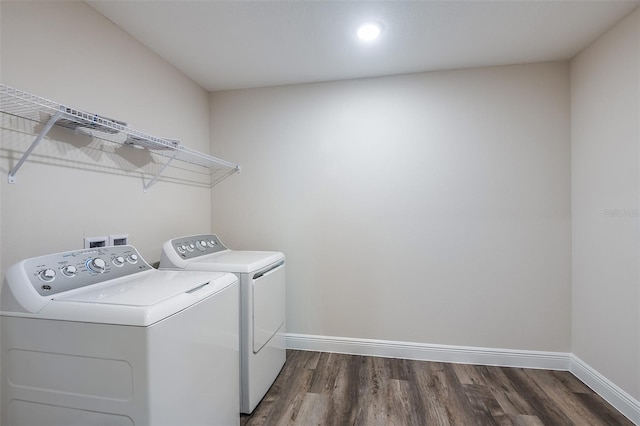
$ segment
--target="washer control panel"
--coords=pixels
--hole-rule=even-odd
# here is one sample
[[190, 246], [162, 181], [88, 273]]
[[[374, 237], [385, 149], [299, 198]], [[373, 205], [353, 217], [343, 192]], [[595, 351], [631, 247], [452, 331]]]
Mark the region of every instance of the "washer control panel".
[[179, 256], [185, 259], [189, 259], [221, 251], [227, 249], [215, 234], [207, 234], [203, 235], [199, 235], [179, 238], [171, 240], [171, 244], [173, 248]]
[[42, 296], [47, 296], [95, 284], [147, 270], [153, 268], [143, 260], [135, 248], [131, 246], [109, 246], [54, 254], [25, 260], [24, 265], [25, 271], [34, 289]]

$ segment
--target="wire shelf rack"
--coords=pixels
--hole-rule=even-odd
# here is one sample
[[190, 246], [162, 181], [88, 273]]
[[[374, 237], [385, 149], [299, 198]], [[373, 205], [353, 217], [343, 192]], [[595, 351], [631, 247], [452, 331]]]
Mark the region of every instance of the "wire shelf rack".
[[211, 187], [232, 174], [240, 171], [239, 165], [203, 153], [185, 146], [175, 139], [161, 138], [130, 128], [125, 122], [78, 110], [64, 105], [0, 83], [0, 112], [43, 124], [42, 129], [33, 142], [8, 174], [8, 183], [15, 183], [18, 170], [51, 129], [56, 126], [87, 134], [93, 137], [119, 144], [146, 149], [166, 158], [166, 162], [155, 176], [144, 185], [145, 191], [157, 182], [168, 167], [175, 161], [185, 162], [197, 166], [209, 169], [211, 176]]

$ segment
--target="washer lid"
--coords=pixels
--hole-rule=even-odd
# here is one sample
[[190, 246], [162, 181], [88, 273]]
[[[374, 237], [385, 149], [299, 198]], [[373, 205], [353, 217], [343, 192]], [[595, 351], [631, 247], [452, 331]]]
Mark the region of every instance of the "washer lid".
[[154, 273], [125, 279], [102, 286], [93, 286], [87, 290], [60, 297], [54, 297], [53, 301], [59, 301], [108, 304], [115, 305], [138, 306], [142, 307], [154, 305], [183, 293], [190, 291], [220, 277], [221, 274], [212, 273], [204, 274], [182, 274], [175, 271], [155, 271]]
[[96, 285], [89, 289], [55, 297], [35, 316], [44, 319], [54, 319], [81, 322], [89, 322], [138, 326], [147, 326], [173, 315], [224, 289], [237, 282], [237, 278], [231, 274], [225, 273], [186, 271], [150, 270], [131, 277], [110, 281], [102, 285]]
[[187, 262], [186, 269], [193, 270], [214, 271], [218, 271], [238, 273], [247, 273], [254, 272], [284, 259], [284, 254], [280, 252], [256, 251], [244, 251], [226, 250], [221, 252], [195, 258]]

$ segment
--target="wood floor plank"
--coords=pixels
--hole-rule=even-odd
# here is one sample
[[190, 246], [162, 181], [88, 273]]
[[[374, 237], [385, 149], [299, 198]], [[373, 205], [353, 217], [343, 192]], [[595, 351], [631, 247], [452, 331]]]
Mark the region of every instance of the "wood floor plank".
[[515, 389], [513, 383], [504, 375], [504, 368], [490, 366], [492, 367], [484, 367], [487, 377], [487, 382], [492, 395], [500, 406], [505, 414], [510, 415], [533, 415], [535, 411], [529, 404], [524, 396]]
[[482, 401], [477, 399], [475, 389], [470, 388], [473, 385], [464, 385], [459, 381], [455, 371], [458, 365], [454, 364], [443, 364], [443, 368], [446, 375], [445, 382], [447, 388], [447, 393], [449, 413], [453, 424], [470, 424], [482, 426], [495, 426], [497, 423], [483, 406]]
[[633, 426], [631, 422], [569, 372], [563, 372], [441, 363], [316, 352], [288, 351], [286, 364], [267, 395], [250, 416], [241, 415], [241, 426], [297, 425], [302, 426], [377, 426], [465, 426], [488, 425], [507, 426], [608, 425]]
[[471, 384], [473, 385], [463, 385], [467, 397], [475, 411], [488, 414], [491, 419], [498, 418], [507, 415], [499, 403], [493, 395], [490, 389], [487, 385]]
[[408, 380], [393, 379], [389, 379], [388, 384], [386, 387], [386, 394], [387, 408], [391, 422], [389, 423], [396, 425], [403, 425], [418, 424], [416, 419], [412, 417], [412, 412], [409, 405], [410, 386]]
[[323, 355], [327, 355], [325, 354], [327, 353], [321, 352], [302, 351], [305, 352], [309, 352], [309, 353], [304, 359], [304, 368], [311, 369], [317, 369], [318, 367], [318, 363], [320, 359]]
[[493, 418], [499, 418], [505, 415], [505, 411], [501, 406], [492, 393], [488, 378], [489, 374], [485, 367], [481, 366], [466, 364], [451, 364], [464, 390], [466, 395], [474, 410], [489, 414], [491, 419], [487, 419], [488, 424], [494, 424]]
[[512, 422], [513, 426], [546, 426], [542, 422], [537, 416], [529, 415], [516, 415], [510, 417]]
[[545, 393], [567, 416], [574, 424], [580, 424], [592, 426], [598, 426], [603, 422], [585, 405], [581, 399], [577, 398], [564, 384], [553, 375], [543, 370], [529, 370], [525, 373], [532, 378], [542, 388]]
[[444, 364], [435, 362], [424, 365], [426, 376], [423, 376], [427, 384], [428, 388], [427, 400], [429, 409], [428, 414], [434, 413], [438, 420], [438, 424], [445, 424], [454, 425], [460, 420], [456, 414], [456, 410], [451, 410], [448, 388], [445, 384], [447, 380], [444, 368]]
[[[304, 368], [304, 362], [299, 362], [308, 359], [304, 354], [296, 354], [287, 358], [287, 363], [270, 389], [250, 417], [246, 417], [245, 425], [248, 426], [274, 424], [289, 424], [290, 421], [295, 421], [299, 410], [309, 385], [314, 370]], [[294, 362], [290, 365], [288, 363], [292, 357]], [[279, 419], [273, 422], [272, 419]]]
[[599, 396], [592, 392], [583, 392], [579, 393], [576, 393], [576, 397], [583, 401], [586, 406], [595, 414], [602, 424], [609, 425], [632, 426], [633, 423], [608, 404], [602, 404]]
[[565, 371], [549, 371], [549, 374], [554, 377], [561, 382], [562, 382], [565, 387], [574, 393], [584, 393], [591, 394], [593, 393], [592, 389], [582, 382], [576, 377], [572, 374], [568, 373]]
[[486, 384], [486, 380], [482, 373], [478, 365], [462, 364], [452, 364], [453, 370], [458, 378], [459, 382], [463, 385], [468, 385], [479, 384], [484, 385]]
[[526, 375], [526, 372], [519, 368], [505, 369], [504, 374], [513, 384], [514, 390], [523, 396], [528, 401], [536, 415], [544, 424], [553, 425], [572, 425], [570, 419], [554, 404], [549, 399], [545, 393], [531, 378]]
[[409, 381], [409, 373], [407, 364], [407, 360], [402, 359], [390, 358], [382, 358], [384, 361], [384, 367], [387, 371], [387, 377], [391, 379], [395, 379], [405, 381]]
[[357, 400], [360, 387], [360, 380], [362, 357], [356, 357], [348, 355], [341, 355], [337, 360], [336, 376], [332, 387], [328, 387], [325, 393], [328, 398], [328, 403], [326, 419], [326, 424], [353, 424], [355, 420], [355, 413], [353, 409]]
[[[462, 391], [469, 403], [468, 409], [470, 416], [474, 418], [476, 423], [474, 424], [493, 426], [498, 426], [495, 415], [492, 411], [493, 408], [498, 405], [492, 397], [490, 397], [490, 392], [485, 385], [470, 384], [468, 385], [462, 385]], [[494, 410], [498, 412], [498, 416], [502, 416], [504, 413], [500, 410]]]
[[[291, 425], [302, 424], [310, 426], [319, 426], [328, 424], [326, 421], [326, 411], [328, 406], [327, 401], [330, 397], [328, 394], [306, 393], [301, 403], [300, 408], [295, 417], [290, 417], [287, 421], [286, 425]], [[339, 423], [330, 423], [333, 424], [341, 424]]]
[[358, 415], [355, 420], [354, 424], [363, 426], [370, 425], [384, 425], [387, 420], [386, 406], [384, 386], [386, 380], [383, 358], [367, 357], [363, 361], [364, 367], [362, 371], [364, 379], [364, 387], [361, 391], [358, 403], [361, 404], [363, 409], [358, 411]]
[[449, 424], [444, 422], [446, 418], [444, 413], [436, 410], [438, 407], [433, 405], [430, 399], [430, 395], [428, 379], [428, 373], [424, 364], [413, 360], [405, 360], [409, 387], [409, 407], [411, 419], [417, 424], [423, 425], [430, 424]]
[[314, 371], [308, 392], [317, 393], [322, 393], [332, 380], [331, 375], [333, 375], [333, 380], [335, 380], [335, 375], [337, 375], [337, 371], [335, 371], [335, 365], [331, 365], [329, 362], [333, 354], [334, 359], [336, 354], [321, 353], [320, 354], [315, 361]]

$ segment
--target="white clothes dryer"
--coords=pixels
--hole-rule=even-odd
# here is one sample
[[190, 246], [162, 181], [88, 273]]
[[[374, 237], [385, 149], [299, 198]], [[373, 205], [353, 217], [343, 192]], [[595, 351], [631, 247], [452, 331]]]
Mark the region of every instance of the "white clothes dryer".
[[229, 250], [214, 233], [177, 238], [164, 242], [160, 263], [160, 269], [172, 269], [231, 272], [237, 275], [240, 281], [240, 405], [242, 413], [250, 414], [262, 399], [273, 383], [284, 365], [286, 358], [285, 336], [286, 330], [286, 298], [285, 257], [281, 252]]
[[0, 296], [2, 425], [230, 425], [239, 424], [239, 370], [238, 281], [235, 275], [228, 273], [177, 271], [158, 271], [145, 262], [133, 246], [114, 246], [60, 253], [23, 260], [8, 269]]

